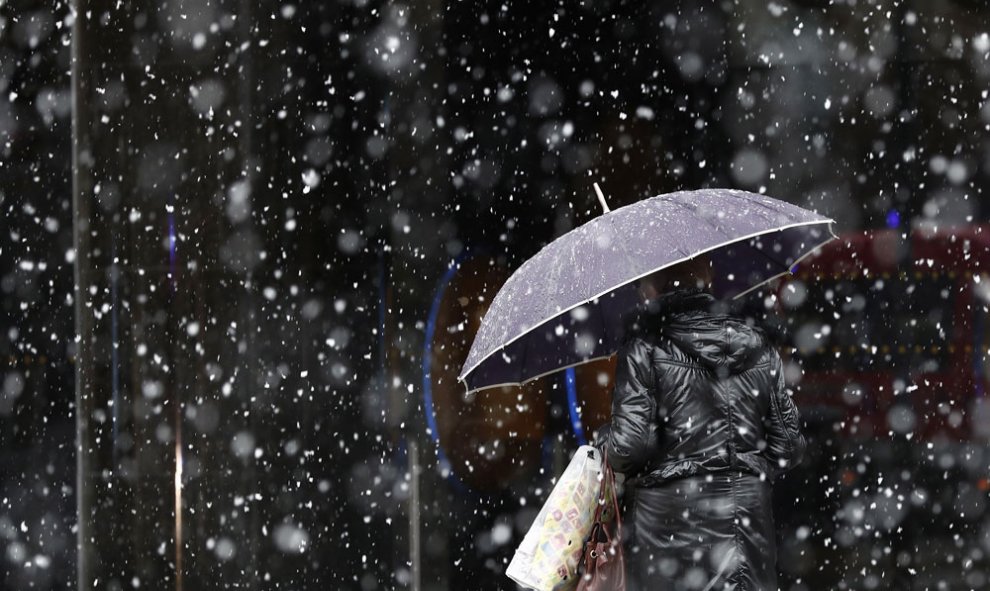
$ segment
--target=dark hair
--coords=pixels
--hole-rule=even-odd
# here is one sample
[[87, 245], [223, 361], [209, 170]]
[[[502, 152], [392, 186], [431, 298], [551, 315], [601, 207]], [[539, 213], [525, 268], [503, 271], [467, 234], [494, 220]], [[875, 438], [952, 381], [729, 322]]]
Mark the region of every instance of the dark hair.
[[640, 284], [650, 284], [659, 294], [679, 289], [699, 287], [705, 289], [709, 289], [713, 278], [711, 258], [706, 254], [702, 254], [651, 274], [643, 277], [639, 280]]

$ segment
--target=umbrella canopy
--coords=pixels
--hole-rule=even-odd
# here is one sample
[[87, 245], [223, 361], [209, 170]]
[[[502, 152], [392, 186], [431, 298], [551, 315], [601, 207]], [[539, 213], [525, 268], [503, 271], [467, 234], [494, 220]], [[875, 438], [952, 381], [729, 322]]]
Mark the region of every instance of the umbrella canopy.
[[560, 369], [612, 355], [622, 342], [623, 317], [640, 303], [635, 280], [707, 252], [712, 259], [715, 275], [714, 291], [721, 297], [737, 297], [789, 271], [795, 264], [819, 246], [835, 237], [831, 230], [832, 220], [806, 209], [759, 194], [727, 189], [703, 189], [655, 196], [606, 213], [556, 239], [517, 269], [496, 295], [481, 324], [458, 379], [471, 391], [503, 385], [518, 385]]

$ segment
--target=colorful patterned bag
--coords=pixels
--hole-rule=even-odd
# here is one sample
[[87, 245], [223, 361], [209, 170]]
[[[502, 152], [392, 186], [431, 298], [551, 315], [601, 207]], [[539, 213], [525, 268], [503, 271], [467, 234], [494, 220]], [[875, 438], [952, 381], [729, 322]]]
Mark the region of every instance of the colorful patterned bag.
[[583, 555], [585, 541], [591, 533], [603, 477], [601, 453], [594, 447], [585, 445], [579, 448], [554, 487], [541, 510], [517, 550], [506, 571], [507, 576], [521, 586], [539, 591], [571, 591], [576, 588], [579, 579], [578, 567]]

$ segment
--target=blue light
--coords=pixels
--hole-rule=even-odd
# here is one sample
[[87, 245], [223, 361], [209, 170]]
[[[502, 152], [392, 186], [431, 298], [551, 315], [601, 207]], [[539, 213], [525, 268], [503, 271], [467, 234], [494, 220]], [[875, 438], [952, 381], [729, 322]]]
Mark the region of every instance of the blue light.
[[432, 342], [436, 328], [436, 323], [445, 289], [463, 263], [471, 253], [466, 249], [455, 260], [453, 264], [446, 270], [440, 281], [433, 300], [426, 324], [423, 355], [422, 357], [424, 412], [431, 439], [438, 447], [441, 464], [446, 459], [440, 446], [438, 428], [433, 403], [431, 373], [432, 367]]
[[588, 443], [586, 437], [578, 410], [578, 405], [576, 387], [576, 377], [574, 367], [568, 367], [565, 372], [566, 391], [567, 395], [569, 414], [573, 431], [578, 441], [579, 445], [584, 445]]
[[466, 248], [454, 261], [441, 278], [432, 303], [426, 323], [425, 338], [422, 360], [424, 413], [429, 431], [429, 435], [436, 447], [438, 464], [447, 474], [447, 480], [458, 493], [471, 494], [469, 487], [458, 478], [454, 471], [451, 463], [445, 453], [439, 439], [439, 431], [435, 413], [432, 392], [432, 343], [434, 336], [441, 303], [445, 290], [454, 277], [461, 265], [474, 255], [483, 253], [485, 249], [481, 248], [476, 251]]
[[890, 210], [886, 217], [886, 223], [889, 228], [896, 228], [900, 226], [900, 213], [896, 210]]

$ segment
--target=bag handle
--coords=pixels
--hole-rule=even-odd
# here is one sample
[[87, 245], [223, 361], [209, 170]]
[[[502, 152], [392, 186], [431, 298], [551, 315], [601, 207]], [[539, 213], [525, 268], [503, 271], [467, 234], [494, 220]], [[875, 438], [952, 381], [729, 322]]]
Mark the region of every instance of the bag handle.
[[618, 491], [614, 471], [607, 460], [607, 451], [603, 456], [603, 462], [607, 467], [608, 475], [611, 483], [612, 491], [612, 498], [616, 524], [616, 536], [621, 543], [622, 520], [618, 502]]
[[[618, 502], [618, 492], [614, 472], [607, 458], [607, 449], [601, 452], [603, 457], [602, 464], [602, 483], [600, 487], [594, 521], [596, 525], [601, 523], [603, 510], [607, 494], [607, 487], [610, 483], [612, 491], [612, 502], [616, 523], [616, 537], [621, 541], [622, 522]], [[608, 528], [602, 527], [609, 542], [612, 543], [612, 537], [608, 531]]]

